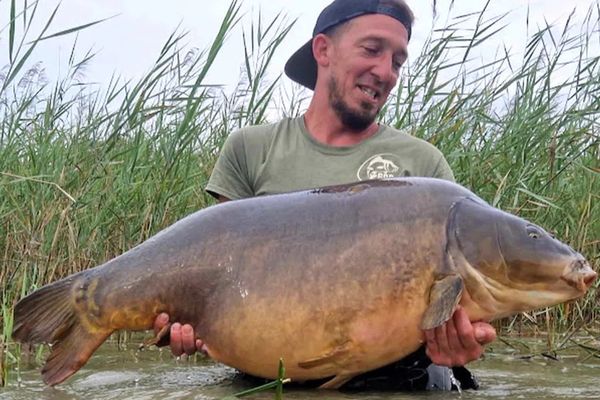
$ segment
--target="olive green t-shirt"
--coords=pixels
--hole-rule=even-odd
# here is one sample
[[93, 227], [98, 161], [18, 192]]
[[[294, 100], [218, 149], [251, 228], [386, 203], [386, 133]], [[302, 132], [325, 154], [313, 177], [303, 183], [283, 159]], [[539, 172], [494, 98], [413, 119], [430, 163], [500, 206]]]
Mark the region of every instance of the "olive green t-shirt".
[[375, 134], [359, 144], [347, 147], [333, 147], [318, 142], [308, 133], [303, 117], [285, 119], [273, 124], [247, 127], [233, 133], [226, 140], [206, 188], [213, 196], [221, 195], [231, 200], [353, 182], [370, 179], [409, 176], [435, 177], [454, 181], [453, 173], [441, 152], [429, 143], [387, 126], [380, 125]]

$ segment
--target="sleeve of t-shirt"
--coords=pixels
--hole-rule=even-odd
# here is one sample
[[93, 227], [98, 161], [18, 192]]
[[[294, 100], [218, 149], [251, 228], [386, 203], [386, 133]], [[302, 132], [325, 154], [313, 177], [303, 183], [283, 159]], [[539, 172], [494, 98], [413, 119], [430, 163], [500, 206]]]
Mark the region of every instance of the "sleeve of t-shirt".
[[244, 137], [241, 131], [236, 131], [229, 135], [226, 140], [205, 189], [208, 193], [217, 198], [220, 195], [232, 200], [250, 197], [254, 196], [254, 192], [251, 185], [247, 168], [245, 143], [244, 142]]
[[455, 178], [450, 166], [442, 154], [440, 152], [440, 156], [433, 172], [432, 177], [437, 178], [444, 179], [455, 183]]

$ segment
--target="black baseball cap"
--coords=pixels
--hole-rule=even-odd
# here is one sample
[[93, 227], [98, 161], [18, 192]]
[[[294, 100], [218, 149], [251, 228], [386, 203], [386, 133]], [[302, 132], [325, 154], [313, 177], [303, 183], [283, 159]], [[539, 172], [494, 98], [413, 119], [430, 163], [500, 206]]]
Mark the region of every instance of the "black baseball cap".
[[[382, 14], [390, 16], [394, 18], [404, 25], [408, 33], [409, 41], [411, 36], [412, 19], [398, 8], [391, 5], [389, 0], [335, 0], [322, 11], [318, 18], [313, 31], [313, 38], [318, 34], [326, 32], [329, 29], [356, 17], [368, 14]], [[286, 63], [284, 70], [287, 76], [294, 81], [312, 90], [315, 88], [317, 77], [317, 65], [312, 52], [312, 38], [292, 55]]]

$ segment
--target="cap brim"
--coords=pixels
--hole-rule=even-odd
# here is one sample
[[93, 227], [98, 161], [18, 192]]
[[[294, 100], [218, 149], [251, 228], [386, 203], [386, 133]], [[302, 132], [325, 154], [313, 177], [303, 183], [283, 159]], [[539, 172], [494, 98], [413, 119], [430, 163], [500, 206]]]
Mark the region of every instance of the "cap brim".
[[315, 88], [317, 77], [317, 64], [312, 51], [312, 39], [311, 39], [291, 56], [285, 65], [284, 71], [287, 76], [294, 81], [312, 90]]

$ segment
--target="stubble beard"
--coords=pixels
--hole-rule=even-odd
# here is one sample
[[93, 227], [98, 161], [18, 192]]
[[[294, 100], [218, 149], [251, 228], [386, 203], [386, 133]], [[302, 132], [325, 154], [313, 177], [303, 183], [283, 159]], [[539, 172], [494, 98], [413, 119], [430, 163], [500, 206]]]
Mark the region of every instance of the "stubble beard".
[[350, 107], [342, 98], [337, 81], [333, 76], [329, 81], [329, 98], [330, 104], [344, 126], [350, 130], [356, 132], [362, 132], [372, 124], [380, 110], [379, 109], [373, 114], [371, 104], [365, 103], [361, 104], [361, 109], [357, 110]]

